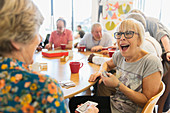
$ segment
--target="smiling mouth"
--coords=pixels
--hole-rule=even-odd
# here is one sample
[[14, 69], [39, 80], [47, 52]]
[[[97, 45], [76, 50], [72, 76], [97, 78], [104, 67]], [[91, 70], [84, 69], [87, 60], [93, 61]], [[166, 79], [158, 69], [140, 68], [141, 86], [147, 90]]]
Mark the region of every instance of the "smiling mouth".
[[126, 51], [130, 45], [122, 45], [120, 46], [123, 51]]

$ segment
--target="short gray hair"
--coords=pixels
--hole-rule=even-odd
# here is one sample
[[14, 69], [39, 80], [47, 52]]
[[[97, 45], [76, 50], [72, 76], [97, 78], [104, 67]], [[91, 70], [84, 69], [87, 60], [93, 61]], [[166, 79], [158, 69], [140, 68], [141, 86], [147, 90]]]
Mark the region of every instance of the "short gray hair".
[[133, 9], [128, 13], [138, 13], [141, 14], [146, 20], [146, 17], [144, 13], [138, 9]]
[[125, 18], [132, 18], [142, 23], [145, 29], [146, 29], [146, 21], [144, 17], [139, 13], [131, 13]]
[[14, 41], [18, 43], [24, 43], [22, 44], [30, 43], [34, 38], [36, 34], [38, 34], [40, 26], [43, 22], [44, 19], [42, 15], [38, 9], [32, 1], [33, 0], [1, 0], [0, 3], [0, 44], [0, 52], [1, 56], [3, 53], [9, 53], [16, 49], [12, 46], [11, 41]]
[[97, 22], [98, 23], [94, 23], [91, 28], [91, 32], [93, 32], [94, 28], [99, 27], [103, 28], [102, 27], [102, 25], [101, 24]]

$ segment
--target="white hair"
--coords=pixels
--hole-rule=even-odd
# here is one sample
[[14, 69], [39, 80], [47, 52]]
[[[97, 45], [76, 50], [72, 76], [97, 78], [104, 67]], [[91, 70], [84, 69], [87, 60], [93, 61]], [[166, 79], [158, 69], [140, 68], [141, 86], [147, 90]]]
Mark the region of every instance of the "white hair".
[[22, 43], [25, 44], [31, 42], [37, 33], [38, 34], [40, 26], [42, 23], [44, 18], [38, 9], [32, 1], [33, 0], [1, 0], [0, 3], [0, 29], [1, 27], [0, 34], [0, 52], [1, 56], [3, 53], [9, 53], [16, 49], [12, 46], [11, 41], [14, 41], [18, 43]]

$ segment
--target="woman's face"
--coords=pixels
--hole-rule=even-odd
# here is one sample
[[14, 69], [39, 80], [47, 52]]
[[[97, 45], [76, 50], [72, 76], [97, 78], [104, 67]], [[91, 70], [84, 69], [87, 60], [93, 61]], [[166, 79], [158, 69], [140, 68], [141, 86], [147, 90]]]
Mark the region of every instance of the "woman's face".
[[[135, 55], [137, 52], [137, 51], [140, 47], [140, 41], [138, 32], [136, 32], [132, 29], [127, 30], [129, 31], [119, 31], [119, 33], [120, 33], [123, 35], [121, 35], [120, 39], [117, 39], [117, 43], [120, 51], [122, 55], [122, 56], [126, 57], [130, 57]], [[129, 33], [132, 33], [130, 36]], [[129, 36], [132, 38], [127, 37]], [[124, 34], [121, 33], [126, 33]]]
[[35, 38], [31, 41], [32, 42], [27, 44], [23, 47], [22, 51], [22, 53], [25, 63], [28, 64], [32, 64], [33, 62], [33, 56], [37, 47], [40, 43], [41, 42], [41, 38], [39, 34], [35, 36]]

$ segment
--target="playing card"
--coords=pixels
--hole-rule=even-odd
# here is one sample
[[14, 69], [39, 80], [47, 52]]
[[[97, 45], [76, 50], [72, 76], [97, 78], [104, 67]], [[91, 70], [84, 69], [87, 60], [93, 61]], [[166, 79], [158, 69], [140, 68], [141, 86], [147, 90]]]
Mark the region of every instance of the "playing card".
[[98, 104], [98, 103], [91, 101], [86, 101], [90, 103], [90, 105], [92, 105], [97, 106]]
[[85, 102], [85, 103], [81, 105], [81, 106], [76, 109], [76, 111], [81, 112], [79, 113], [84, 113], [86, 111], [90, 104], [90, 102]]
[[64, 84], [65, 89], [66, 88], [68, 88], [72, 87], [76, 85], [75, 83], [68, 83]]
[[91, 105], [97, 106], [99, 104], [97, 103], [92, 101], [88, 101], [86, 102], [76, 109], [78, 112], [83, 113], [87, 110], [87, 108]]
[[63, 87], [67, 88], [72, 87], [76, 85], [73, 81], [69, 80], [63, 80], [65, 81], [60, 81], [59, 84]]
[[109, 73], [105, 71], [101, 73], [103, 74], [102, 75], [106, 77], [108, 77], [107, 73]]

